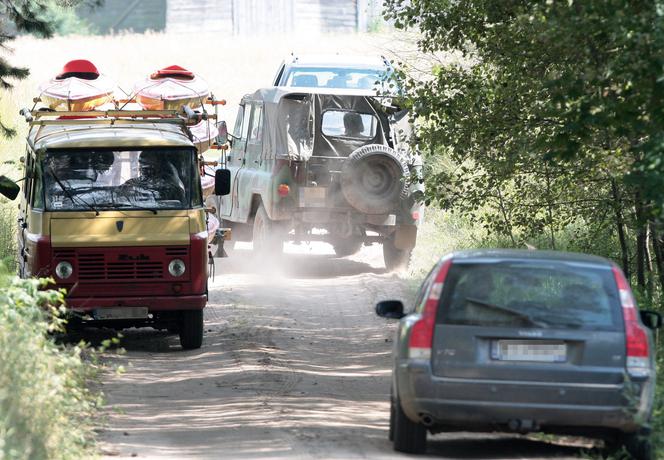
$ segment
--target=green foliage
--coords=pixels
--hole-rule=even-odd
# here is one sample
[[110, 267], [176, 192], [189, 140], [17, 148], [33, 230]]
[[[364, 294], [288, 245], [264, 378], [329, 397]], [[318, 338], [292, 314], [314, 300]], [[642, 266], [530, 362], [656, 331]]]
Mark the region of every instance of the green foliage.
[[60, 1], [50, 0], [48, 3], [48, 8], [44, 15], [45, 20], [52, 24], [56, 35], [89, 35], [96, 32], [90, 22], [82, 18], [77, 14], [77, 10], [70, 5], [65, 5]]
[[615, 201], [611, 182], [617, 180], [620, 191], [630, 196], [639, 193], [646, 211], [661, 212], [664, 206], [662, 147], [664, 72], [663, 1], [625, 3], [620, 1], [538, 2], [508, 1], [503, 2], [423, 0], [415, 1], [387, 0], [385, 13], [399, 28], [416, 27], [421, 31], [420, 50], [429, 54], [461, 50], [467, 62], [437, 62], [426, 80], [402, 74], [403, 84], [411, 98], [409, 102], [423, 121], [419, 140], [429, 151], [440, 151], [442, 146], [460, 168], [455, 174], [441, 174], [430, 178], [435, 200], [468, 212], [490, 201], [498, 212], [484, 216], [483, 225], [505, 235], [521, 229], [527, 238], [547, 231], [552, 236], [581, 215], [593, 217], [609, 213]]
[[[638, 289], [642, 306], [662, 304], [664, 289], [664, 57], [664, 0], [625, 2], [618, 0], [523, 1], [443, 0], [385, 0], [385, 16], [399, 29], [418, 29], [420, 55], [415, 63], [401, 62], [397, 75], [406, 95], [404, 106], [411, 108], [420, 122], [417, 143], [428, 155], [427, 187], [429, 203], [453, 212], [485, 231], [488, 239], [500, 245], [574, 250], [608, 256], [619, 262]], [[664, 426], [658, 421], [653, 439], [664, 439]], [[658, 412], [662, 416], [662, 382], [660, 378]], [[424, 60], [430, 71], [421, 72]], [[449, 59], [458, 54], [462, 59]]]
[[51, 335], [62, 329], [63, 296], [61, 292], [43, 289], [46, 281], [11, 279], [5, 271], [0, 277], [1, 288], [0, 293], [0, 459], [62, 459], [87, 458], [92, 455], [92, 433], [89, 420], [99, 402], [86, 386], [86, 381], [91, 375], [91, 367], [80, 358], [85, 348], [78, 346], [64, 348], [54, 343]]

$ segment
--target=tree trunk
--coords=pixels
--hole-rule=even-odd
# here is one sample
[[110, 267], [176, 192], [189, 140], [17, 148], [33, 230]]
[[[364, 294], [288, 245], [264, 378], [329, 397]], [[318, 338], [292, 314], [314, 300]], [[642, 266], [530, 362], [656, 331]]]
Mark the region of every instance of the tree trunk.
[[656, 224], [652, 224], [651, 227], [652, 236], [653, 250], [655, 257], [657, 272], [660, 284], [662, 291], [664, 291], [664, 254], [663, 252], [664, 248], [660, 239], [659, 233]]
[[611, 177], [611, 184], [613, 199], [613, 207], [615, 215], [616, 224], [621, 252], [621, 259], [623, 272], [628, 280], [630, 279], [629, 254], [629, 250], [626, 238], [625, 232], [624, 219], [622, 214], [621, 199], [617, 184], [615, 179]]
[[635, 196], [635, 217], [637, 227], [636, 248], [636, 270], [637, 286], [642, 289], [645, 289], [646, 285], [646, 278], [645, 273], [646, 265], [647, 223], [644, 222], [644, 214], [643, 207], [638, 192]]

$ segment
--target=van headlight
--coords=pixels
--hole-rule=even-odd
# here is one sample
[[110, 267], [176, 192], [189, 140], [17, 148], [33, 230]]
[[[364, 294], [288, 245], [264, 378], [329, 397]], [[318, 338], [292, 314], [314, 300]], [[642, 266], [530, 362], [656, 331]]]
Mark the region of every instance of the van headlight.
[[57, 277], [64, 280], [70, 277], [73, 273], [73, 268], [72, 264], [66, 261], [61, 261], [56, 265], [55, 269], [55, 273]]
[[174, 259], [169, 263], [168, 270], [171, 276], [175, 277], [179, 277], [184, 274], [186, 270], [186, 266], [183, 260], [178, 259]]

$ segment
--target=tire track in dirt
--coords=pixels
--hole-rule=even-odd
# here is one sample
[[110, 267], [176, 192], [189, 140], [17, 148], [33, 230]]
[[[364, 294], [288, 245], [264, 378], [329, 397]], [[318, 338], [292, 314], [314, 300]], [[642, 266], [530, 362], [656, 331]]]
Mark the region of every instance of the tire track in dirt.
[[[206, 313], [206, 335], [201, 350], [181, 352], [176, 336], [149, 330], [126, 331], [128, 356], [109, 358], [129, 368], [124, 376], [107, 375], [103, 385], [109, 401], [108, 426], [101, 436], [109, 458], [306, 458], [335, 459], [366, 458], [403, 458], [393, 451], [387, 437], [392, 339], [396, 323], [377, 318], [372, 311], [375, 301], [408, 296], [407, 283], [393, 275], [383, 273], [378, 247], [365, 248], [355, 259], [335, 259], [323, 250], [306, 255], [307, 247], [294, 249], [279, 261], [258, 260], [246, 249], [235, 250], [235, 258], [218, 261], [217, 276], [210, 286], [210, 301]], [[576, 449], [511, 436], [454, 434], [433, 436], [429, 453], [446, 458], [574, 458]]]

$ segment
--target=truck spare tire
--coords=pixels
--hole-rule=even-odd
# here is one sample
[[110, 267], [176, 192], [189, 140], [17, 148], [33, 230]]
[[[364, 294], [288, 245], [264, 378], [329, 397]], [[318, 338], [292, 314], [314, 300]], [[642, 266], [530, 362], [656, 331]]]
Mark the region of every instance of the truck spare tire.
[[342, 167], [341, 184], [342, 193], [349, 204], [360, 212], [367, 214], [386, 214], [395, 209], [401, 199], [405, 198], [407, 193], [407, 181], [408, 167], [404, 158], [392, 149], [384, 145], [372, 144], [358, 148], [349, 156]]

